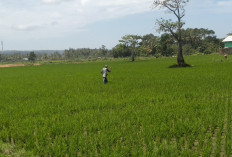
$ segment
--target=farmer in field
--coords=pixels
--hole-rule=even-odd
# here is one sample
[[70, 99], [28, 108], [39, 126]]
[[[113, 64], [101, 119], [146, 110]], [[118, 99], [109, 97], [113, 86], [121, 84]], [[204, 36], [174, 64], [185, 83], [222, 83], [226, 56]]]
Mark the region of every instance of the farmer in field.
[[226, 61], [227, 59], [227, 54], [224, 54], [224, 57]]
[[107, 77], [108, 73], [106, 72], [111, 72], [108, 68], [108, 67], [106, 64], [105, 66], [102, 70], [101, 73], [103, 77], [103, 84], [106, 84], [108, 82]]

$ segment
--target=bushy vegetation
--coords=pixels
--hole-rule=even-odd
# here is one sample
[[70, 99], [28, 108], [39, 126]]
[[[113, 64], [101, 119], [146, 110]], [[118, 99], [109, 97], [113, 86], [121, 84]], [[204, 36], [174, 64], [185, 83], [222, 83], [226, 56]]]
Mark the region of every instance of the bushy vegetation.
[[[178, 47], [176, 42], [170, 34], [165, 33], [160, 36], [154, 36], [153, 34], [139, 35], [124, 35], [117, 45], [111, 49], [107, 49], [105, 45], [103, 45], [99, 48], [92, 49], [88, 48], [73, 48], [67, 49], [63, 51], [50, 51], [26, 52], [16, 51], [12, 53], [7, 52], [0, 54], [0, 62], [25, 62], [29, 60], [32, 61], [48, 62], [53, 61], [73, 61], [90, 60], [108, 58], [122, 58], [129, 57], [133, 56], [133, 58], [138, 57], [147, 57], [151, 56], [158, 57], [165, 56], [165, 57], [177, 55]], [[199, 29], [197, 28], [182, 29], [183, 55], [204, 54], [219, 53], [219, 48], [223, 47], [222, 39], [218, 39], [215, 35], [215, 31], [202, 28]]]
[[[203, 56], [187, 56], [185, 60], [194, 66], [190, 68], [168, 68], [168, 66], [176, 62], [175, 58], [161, 58], [134, 62], [124, 61], [102, 62], [94, 62], [78, 64], [59, 64], [0, 69], [0, 138], [4, 143], [16, 146], [39, 156], [199, 156], [222, 155], [227, 156], [231, 155], [231, 115], [232, 111], [231, 102], [231, 84], [232, 80], [231, 69], [232, 63], [229, 58], [225, 63], [219, 55], [205, 55]], [[112, 66], [112, 71], [109, 76], [109, 81], [108, 85], [103, 85], [100, 70], [106, 64]]]
[[[69, 59], [95, 57], [112, 57], [117, 58], [128, 57], [132, 56], [133, 59], [136, 56], [144, 57], [153, 56], [157, 57], [164, 56], [177, 56], [178, 46], [176, 42], [170, 34], [165, 33], [160, 36], [154, 36], [153, 34], [149, 34], [141, 36], [137, 35], [124, 35], [117, 45], [110, 50], [106, 49], [103, 44], [103, 48], [95, 49], [73, 49], [65, 50], [64, 58]], [[182, 38], [183, 54], [186, 55], [199, 54], [197, 53], [204, 54], [219, 53], [219, 48], [223, 47], [222, 40], [217, 38], [214, 31], [202, 28], [198, 29], [199, 28], [192, 29], [191, 27], [187, 29], [182, 29]]]
[[[190, 55], [198, 53], [205, 54], [217, 53], [219, 52], [219, 48], [224, 46], [223, 45], [220, 38], [219, 40], [215, 35], [215, 31], [206, 29], [200, 28], [202, 29], [196, 29], [198, 28], [193, 29], [187, 28], [189, 29], [183, 29], [182, 32], [183, 51], [184, 55]], [[136, 41], [136, 46], [134, 51], [135, 51], [136, 56], [170, 56], [177, 55], [177, 51], [178, 49], [177, 44], [170, 34], [164, 33], [159, 37], [152, 34], [150, 34], [142, 36], [137, 36]], [[127, 35], [123, 37], [122, 38], [121, 43], [120, 43], [114, 48], [113, 49], [113, 53], [114, 57], [126, 57], [131, 55], [133, 48], [132, 46], [128, 44], [128, 37], [133, 37], [133, 35]], [[124, 38], [127, 37], [126, 39]]]

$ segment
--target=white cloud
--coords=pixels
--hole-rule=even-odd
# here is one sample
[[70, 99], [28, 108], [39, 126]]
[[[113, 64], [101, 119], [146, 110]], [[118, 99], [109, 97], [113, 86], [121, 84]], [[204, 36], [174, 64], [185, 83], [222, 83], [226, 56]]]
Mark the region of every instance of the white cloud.
[[55, 3], [66, 2], [70, 0], [41, 0], [45, 3], [51, 4]]
[[57, 38], [55, 39], [66, 37], [70, 34], [72, 35], [77, 33], [84, 32], [88, 33], [88, 29], [86, 26], [93, 23], [127, 16], [128, 15], [146, 12], [151, 10], [152, 0], [20, 0], [22, 1], [14, 0], [1, 0], [0, 5], [1, 20], [0, 21], [0, 28], [1, 40], [27, 40], [40, 39]]
[[[152, 11], [151, 7], [152, 7], [153, 0], [42, 0], [38, 1], [26, 0], [21, 0], [20, 3], [16, 0], [2, 0], [0, 3], [0, 8], [1, 18], [0, 25], [4, 25], [10, 29], [18, 30], [22, 31], [36, 31], [42, 29], [46, 31], [58, 31], [58, 33], [66, 31], [73, 31], [77, 29], [82, 29], [88, 24], [96, 22], [118, 18], [123, 17], [129, 15]], [[195, 0], [190, 2], [187, 6], [193, 12], [197, 13], [196, 10], [202, 13], [232, 13], [232, 2], [227, 0], [220, 1], [218, 0]], [[52, 27], [57, 27], [53, 30]], [[57, 5], [50, 5], [55, 4]]]
[[58, 1], [56, 0], [43, 0], [43, 2], [48, 3], [53, 3]]
[[82, 7], [82, 16], [86, 18], [84, 19], [88, 19], [88, 22], [92, 22], [122, 17], [128, 15], [145, 12], [150, 11], [151, 11], [152, 0], [143, 0], [145, 1], [137, 0], [97, 0], [99, 1], [93, 0], [83, 0], [81, 1]]
[[[0, 0], [0, 15], [1, 13], [0, 28], [1, 40], [4, 40], [1, 38], [23, 41], [25, 38], [29, 40], [34, 38], [41, 39], [58, 39], [62, 40], [65, 36], [69, 40], [69, 35], [78, 36], [81, 32], [85, 31], [85, 35], [89, 33], [91, 30], [88, 31], [88, 25], [95, 23], [99, 25], [105, 21], [111, 21], [125, 17], [129, 15], [138, 14], [153, 11], [152, 8], [153, 0], [19, 0]], [[224, 15], [232, 14], [232, 0], [192, 0], [187, 4], [186, 11], [186, 17], [192, 15], [195, 17], [202, 19], [204, 14], [206, 18], [216, 15], [224, 19]], [[155, 22], [155, 18], [159, 18], [159, 13], [154, 13], [154, 19], [149, 19]], [[199, 20], [193, 22], [197, 25], [199, 25]], [[144, 21], [137, 24], [141, 26]], [[124, 32], [118, 29], [118, 32], [124, 33]], [[210, 23], [212, 27], [215, 26]], [[98, 30], [104, 32], [105, 30]], [[231, 27], [231, 25], [227, 27]]]
[[[45, 25], [47, 23], [51, 23], [55, 21], [61, 27], [64, 29], [70, 29], [78, 27], [82, 29], [82, 27], [90, 23], [93, 23], [99, 21], [122, 17], [127, 15], [151, 11], [150, 7], [152, 3], [152, 0], [97, 0], [40, 0], [44, 3], [41, 3], [34, 1], [34, 3], [30, 0], [23, 0], [23, 3], [17, 3], [13, 5], [9, 1], [5, 1], [1, 2], [5, 8], [1, 8], [0, 4], [0, 10], [4, 10], [4, 13], [2, 17], [2, 23], [7, 23], [8, 26], [15, 29], [18, 30], [37, 30], [38, 26], [44, 25], [46, 26], [42, 28], [50, 27], [52, 25]], [[46, 5], [48, 4], [59, 4], [57, 5]], [[15, 0], [11, 0], [12, 1], [18, 2]], [[60, 4], [64, 1], [65, 3]], [[12, 25], [15, 27], [11, 27]]]
[[81, 1], [81, 5], [86, 5], [92, 0], [81, 0], [80, 3]]
[[30, 31], [37, 30], [43, 27], [44, 26], [42, 26], [39, 24], [24, 24], [26, 25], [21, 24], [19, 25], [13, 25], [12, 28], [18, 31]]

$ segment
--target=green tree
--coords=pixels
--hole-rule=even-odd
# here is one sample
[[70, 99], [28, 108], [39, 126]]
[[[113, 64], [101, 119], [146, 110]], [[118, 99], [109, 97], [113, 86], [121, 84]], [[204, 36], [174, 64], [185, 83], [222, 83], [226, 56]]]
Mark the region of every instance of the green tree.
[[29, 60], [31, 62], [35, 62], [36, 56], [36, 55], [33, 51], [29, 53], [28, 61]]
[[145, 55], [148, 50], [149, 52], [149, 54], [154, 54], [156, 53], [156, 49], [159, 42], [158, 39], [158, 37], [157, 37], [152, 34], [148, 34], [141, 37], [141, 42], [139, 44], [141, 48], [142, 46], [145, 51]]
[[42, 53], [41, 59], [44, 61], [48, 59], [48, 57], [47, 53], [43, 54]]
[[127, 35], [123, 36], [121, 40], [118, 41], [122, 43], [125, 45], [125, 46], [130, 48], [131, 50], [131, 55], [132, 63], [135, 59], [135, 55], [136, 47], [138, 46], [139, 40], [140, 38], [141, 40], [141, 37], [137, 35]]
[[[198, 29], [198, 28], [191, 29], [193, 28], [182, 29], [182, 39], [184, 47], [183, 50], [184, 54], [191, 54], [197, 51], [201, 53], [205, 53], [208, 54], [213, 52], [217, 52], [220, 47], [222, 47], [221, 42], [215, 35], [215, 32], [212, 30], [210, 30], [202, 28]], [[185, 52], [188, 51], [190, 52]]]
[[129, 48], [125, 45], [120, 43], [121, 44], [116, 45], [112, 50], [113, 56], [114, 58], [123, 57], [127, 57], [131, 56], [131, 53]]
[[62, 55], [56, 51], [57, 52], [52, 53], [50, 56], [51, 59], [53, 60], [57, 60], [61, 59]]
[[163, 56], [170, 56], [174, 54], [174, 51], [172, 47], [174, 46], [171, 46], [175, 44], [173, 40], [173, 39], [170, 34], [165, 33], [163, 34], [162, 34], [159, 40], [159, 43], [157, 47], [157, 53], [158, 53]]
[[178, 45], [178, 47], [177, 62], [178, 66], [184, 66], [186, 65], [184, 59], [182, 51], [182, 37], [181, 30], [184, 24], [185, 24], [182, 20], [182, 19], [185, 15], [185, 10], [184, 8], [186, 4], [189, 0], [155, 0], [153, 4], [154, 6], [154, 8], [167, 9], [169, 13], [174, 14], [177, 19], [177, 21], [173, 23], [171, 19], [167, 20], [162, 19], [162, 18], [159, 20], [157, 20], [157, 25], [159, 26], [158, 31], [161, 32], [169, 32], [176, 41]]
[[100, 49], [99, 47], [99, 55], [102, 56], [106, 56], [106, 55], [108, 51], [109, 50], [107, 50], [105, 45], [102, 45]]
[[135, 54], [137, 55], [135, 56], [141, 56], [146, 57], [152, 54], [152, 50], [150, 48], [143, 46], [138, 46], [140, 47], [136, 48]]

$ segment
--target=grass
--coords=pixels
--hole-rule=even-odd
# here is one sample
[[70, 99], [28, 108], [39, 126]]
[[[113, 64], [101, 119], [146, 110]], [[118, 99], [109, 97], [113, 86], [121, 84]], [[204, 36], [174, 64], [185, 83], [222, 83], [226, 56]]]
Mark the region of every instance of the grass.
[[[184, 59], [194, 67], [188, 68], [167, 68], [175, 62], [175, 58], [165, 58], [146, 60], [140, 60], [135, 62], [119, 61], [110, 61], [75, 64], [48, 64], [35, 67], [31, 66], [14, 68], [0, 69], [0, 138], [5, 144], [18, 146], [17, 148], [38, 156], [193, 156], [217, 154], [230, 154], [231, 139], [221, 137], [223, 131], [229, 138], [232, 125], [230, 121], [231, 109], [231, 88], [232, 75], [230, 71], [232, 63], [229, 59], [225, 63], [217, 54], [207, 56], [191, 56]], [[112, 67], [112, 71], [109, 75], [109, 81], [108, 85], [103, 85], [100, 70], [106, 64]], [[222, 143], [226, 144], [225, 150]]]
[[31, 156], [35, 156], [34, 154], [28, 151], [25, 151], [25, 149], [16, 148], [18, 147], [16, 146], [12, 143], [8, 144], [10, 143], [5, 143], [1, 141], [0, 142], [0, 156], [3, 157], [18, 157]]

